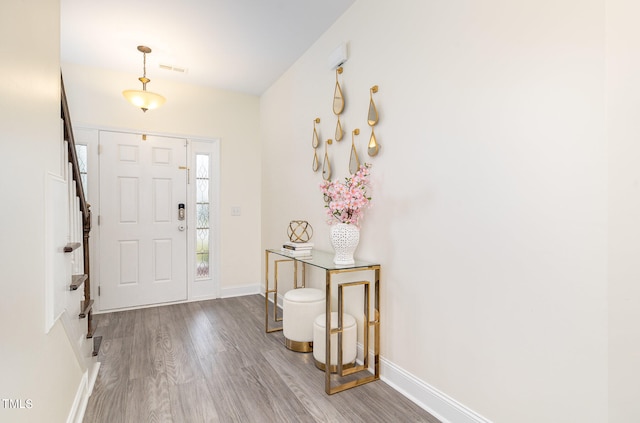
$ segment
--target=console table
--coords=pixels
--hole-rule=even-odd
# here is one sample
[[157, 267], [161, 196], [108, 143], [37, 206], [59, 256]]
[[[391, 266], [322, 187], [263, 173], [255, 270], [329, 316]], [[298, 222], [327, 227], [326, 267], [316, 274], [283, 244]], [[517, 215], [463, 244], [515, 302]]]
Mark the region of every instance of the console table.
[[[325, 270], [326, 328], [330, 328], [325, 331], [326, 338], [325, 365], [325, 391], [329, 395], [379, 379], [380, 375], [379, 357], [380, 343], [380, 264], [373, 263], [357, 260], [351, 265], [336, 265], [333, 261], [334, 253], [316, 250], [312, 250], [312, 258], [303, 258], [293, 257], [286, 252], [279, 249], [266, 249], [265, 254], [265, 332], [275, 332], [283, 328], [269, 328], [269, 314], [268, 310], [269, 294], [273, 294], [273, 304], [274, 313], [272, 321], [282, 321], [277, 316], [277, 297], [278, 267], [280, 263], [293, 261], [293, 270], [294, 288], [305, 287], [306, 265]], [[364, 359], [362, 365], [349, 368], [343, 368], [342, 357], [342, 341], [344, 306], [343, 299], [343, 290], [351, 287], [361, 287], [363, 291], [364, 308], [363, 313], [365, 326], [363, 332]], [[333, 275], [364, 271], [374, 271], [373, 294], [370, 289], [371, 282], [367, 280], [361, 280], [337, 283], [338, 295], [338, 321], [337, 328], [331, 327], [332, 297], [332, 279]], [[338, 350], [336, 367], [338, 376], [343, 377], [365, 371], [368, 375], [360, 378], [351, 378], [346, 382], [332, 386], [331, 367], [331, 334], [337, 334]], [[373, 374], [369, 372], [369, 332], [373, 327]], [[270, 255], [274, 255], [274, 289], [270, 289], [269, 278]], [[298, 287], [298, 264], [302, 265], [302, 285]], [[373, 298], [373, 311], [370, 306], [371, 295]]]

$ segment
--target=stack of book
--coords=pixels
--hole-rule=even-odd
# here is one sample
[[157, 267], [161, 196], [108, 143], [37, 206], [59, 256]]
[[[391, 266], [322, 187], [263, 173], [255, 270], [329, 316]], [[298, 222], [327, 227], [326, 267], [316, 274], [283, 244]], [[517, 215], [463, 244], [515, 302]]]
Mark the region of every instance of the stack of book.
[[282, 251], [291, 257], [298, 258], [311, 258], [312, 256], [313, 243], [309, 242], [285, 242], [282, 247]]

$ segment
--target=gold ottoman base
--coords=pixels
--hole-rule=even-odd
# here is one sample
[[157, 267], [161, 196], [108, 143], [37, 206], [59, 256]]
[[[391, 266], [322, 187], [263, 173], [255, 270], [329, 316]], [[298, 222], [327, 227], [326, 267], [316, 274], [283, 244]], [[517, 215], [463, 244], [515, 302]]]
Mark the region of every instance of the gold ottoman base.
[[[314, 362], [316, 367], [324, 372], [326, 367], [325, 363], [323, 363], [314, 358]], [[343, 363], [343, 369], [347, 369], [352, 368], [355, 366], [355, 362], [350, 362], [352, 363]], [[330, 368], [330, 372], [333, 373], [337, 373], [337, 365], [331, 365]]]
[[285, 345], [287, 349], [297, 352], [307, 353], [313, 351], [313, 342], [304, 342], [294, 341], [287, 338], [285, 338]]

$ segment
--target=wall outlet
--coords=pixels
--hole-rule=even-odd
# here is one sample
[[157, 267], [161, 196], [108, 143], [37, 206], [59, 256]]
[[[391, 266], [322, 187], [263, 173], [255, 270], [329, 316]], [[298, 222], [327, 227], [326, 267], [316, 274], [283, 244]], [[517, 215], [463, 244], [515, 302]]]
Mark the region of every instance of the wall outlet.
[[241, 208], [238, 206], [232, 206], [231, 209], [231, 215], [234, 216], [240, 216], [241, 214]]

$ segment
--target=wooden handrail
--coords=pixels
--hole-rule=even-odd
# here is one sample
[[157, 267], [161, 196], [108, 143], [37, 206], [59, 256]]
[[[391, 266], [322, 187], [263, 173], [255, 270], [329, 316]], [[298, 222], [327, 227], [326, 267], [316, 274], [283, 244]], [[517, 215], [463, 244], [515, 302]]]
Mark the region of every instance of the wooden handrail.
[[[76, 194], [79, 200], [80, 206], [80, 210], [83, 220], [83, 238], [82, 242], [83, 252], [84, 276], [84, 300], [82, 302], [80, 318], [88, 317], [87, 322], [87, 338], [92, 338], [94, 333], [95, 328], [92, 321], [92, 313], [91, 308], [94, 301], [91, 297], [90, 258], [90, 249], [91, 213], [90, 205], [86, 202], [85, 192], [83, 188], [81, 175], [76, 150], [75, 142], [63, 78], [61, 72], [61, 116], [64, 128], [63, 135], [68, 145], [68, 157], [72, 167], [73, 178], [76, 188]], [[75, 286], [79, 286], [79, 280], [74, 280], [71, 286], [71, 290]]]
[[61, 116], [64, 122], [64, 138], [68, 143], [69, 162], [72, 164], [73, 178], [76, 184], [76, 193], [80, 201], [80, 208], [83, 215], [83, 222], [85, 226], [89, 220], [90, 225], [90, 213], [83, 188], [81, 176], [77, 156], [75, 142], [67, 100], [63, 80], [61, 74]]

